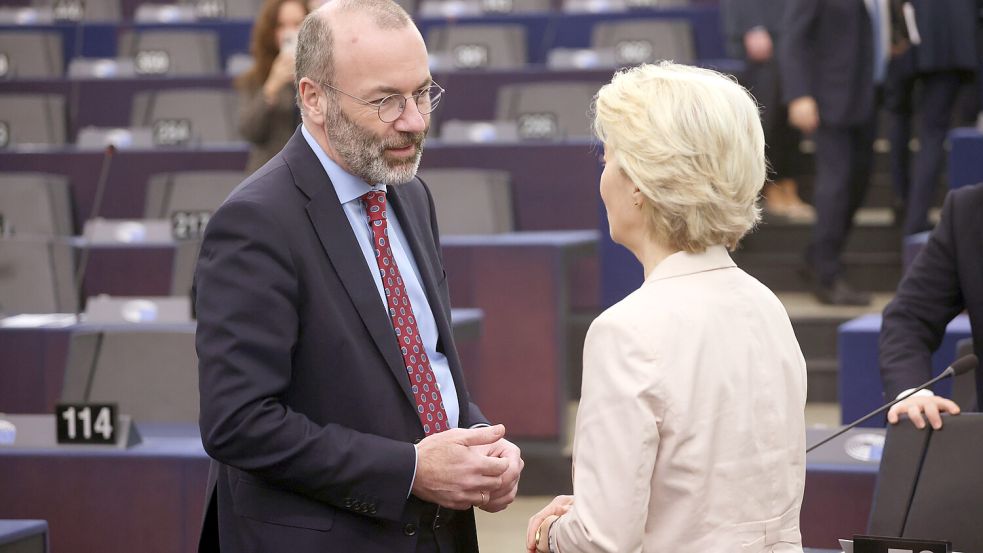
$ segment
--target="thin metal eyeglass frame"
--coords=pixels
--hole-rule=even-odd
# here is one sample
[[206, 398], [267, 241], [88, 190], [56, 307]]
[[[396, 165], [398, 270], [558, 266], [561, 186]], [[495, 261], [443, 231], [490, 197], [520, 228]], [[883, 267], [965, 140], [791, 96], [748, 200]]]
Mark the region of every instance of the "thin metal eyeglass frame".
[[[432, 113], [436, 108], [446, 90], [438, 84], [431, 80], [431, 84], [425, 90], [409, 96], [404, 96], [400, 94], [391, 94], [378, 101], [374, 102], [369, 101], [346, 92], [325, 82], [317, 81], [320, 86], [329, 88], [353, 99], [365, 105], [375, 107], [377, 112], [379, 119], [385, 123], [391, 123], [396, 121], [402, 114], [405, 110], [406, 104], [409, 99], [413, 98], [418, 110], [420, 109], [419, 102], [419, 98], [428, 93], [434, 86], [440, 91], [437, 97], [437, 101], [432, 103], [430, 110], [426, 112], [420, 111], [424, 115]], [[395, 97], [401, 98], [401, 104], [398, 108], [398, 115], [393, 119], [388, 121], [382, 117], [381, 111], [384, 103]]]

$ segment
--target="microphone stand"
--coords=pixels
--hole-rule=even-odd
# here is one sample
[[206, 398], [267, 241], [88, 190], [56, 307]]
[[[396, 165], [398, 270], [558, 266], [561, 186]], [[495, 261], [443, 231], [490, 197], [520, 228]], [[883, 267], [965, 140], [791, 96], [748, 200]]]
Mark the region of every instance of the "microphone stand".
[[853, 428], [866, 421], [896, 404], [910, 397], [919, 391], [929, 387], [942, 380], [955, 374], [955, 370], [951, 365], [941, 373], [927, 382], [905, 394], [873, 411], [836, 432], [815, 444], [807, 448], [806, 453], [808, 453], [841, 435]]

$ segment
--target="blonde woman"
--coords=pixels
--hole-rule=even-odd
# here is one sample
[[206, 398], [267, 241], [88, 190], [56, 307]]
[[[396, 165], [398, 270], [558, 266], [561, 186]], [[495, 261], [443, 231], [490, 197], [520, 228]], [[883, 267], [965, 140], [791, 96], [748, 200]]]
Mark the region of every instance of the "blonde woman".
[[560, 496], [528, 522], [528, 551], [581, 552], [801, 552], [799, 515], [804, 485], [804, 407], [806, 395], [805, 363], [784, 307], [770, 290], [736, 266], [728, 254], [759, 220], [758, 196], [765, 179], [764, 139], [756, 104], [746, 91], [732, 80], [710, 70], [664, 63], [620, 71], [597, 95], [594, 128], [603, 145], [606, 165], [599, 184], [613, 240], [628, 248], [644, 266], [645, 284], [599, 316], [590, 327], [585, 343], [583, 388], [575, 435], [573, 496]]

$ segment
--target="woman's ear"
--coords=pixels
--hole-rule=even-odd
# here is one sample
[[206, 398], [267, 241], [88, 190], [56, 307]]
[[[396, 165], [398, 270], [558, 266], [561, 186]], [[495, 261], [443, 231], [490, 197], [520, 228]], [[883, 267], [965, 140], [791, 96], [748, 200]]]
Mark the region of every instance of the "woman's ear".
[[633, 186], [632, 193], [632, 200], [634, 205], [640, 206], [644, 203], [645, 197], [644, 195], [637, 186]]

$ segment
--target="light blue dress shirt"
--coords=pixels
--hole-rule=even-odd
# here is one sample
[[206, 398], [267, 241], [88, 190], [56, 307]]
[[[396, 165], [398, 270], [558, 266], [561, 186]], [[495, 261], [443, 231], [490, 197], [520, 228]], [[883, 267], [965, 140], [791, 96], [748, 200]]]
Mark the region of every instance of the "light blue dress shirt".
[[[448, 422], [452, 428], [458, 427], [460, 409], [456, 389], [447, 358], [435, 348], [439, 335], [432, 309], [426, 296], [418, 268], [395, 213], [387, 208], [387, 218], [390, 244], [414, 312], [421, 337], [442, 397]], [[386, 311], [386, 297], [372, 245], [372, 237], [364, 207], [360, 199], [363, 195], [373, 190], [386, 190], [386, 184], [370, 186], [361, 178], [351, 175], [330, 159], [303, 125], [302, 134], [326, 171], [350, 224], [380, 295], [380, 308]]]

